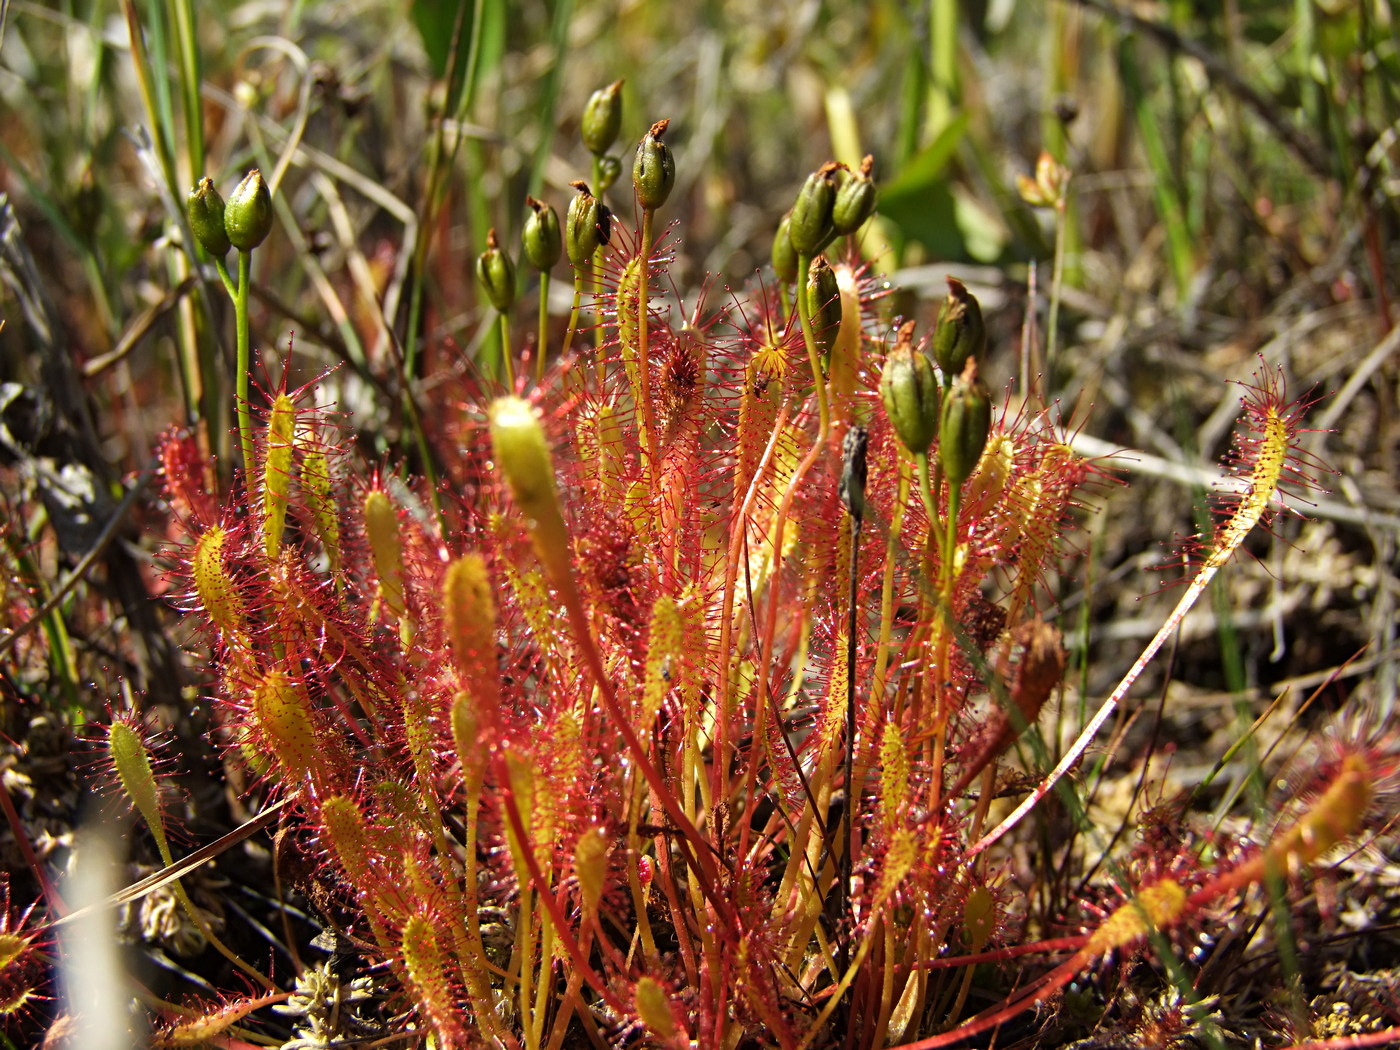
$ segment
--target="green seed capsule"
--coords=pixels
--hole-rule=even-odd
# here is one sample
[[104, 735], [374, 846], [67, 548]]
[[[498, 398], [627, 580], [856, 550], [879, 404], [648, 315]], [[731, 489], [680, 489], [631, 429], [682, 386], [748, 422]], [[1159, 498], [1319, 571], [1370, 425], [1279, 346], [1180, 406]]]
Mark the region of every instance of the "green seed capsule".
[[552, 269], [561, 257], [563, 249], [562, 235], [558, 214], [552, 206], [528, 196], [525, 203], [532, 210], [523, 227], [522, 236], [524, 255], [531, 265], [542, 272]]
[[771, 259], [775, 274], [783, 284], [792, 284], [797, 280], [798, 266], [798, 257], [790, 236], [791, 212], [785, 214], [779, 226], [772, 245]]
[[955, 381], [944, 400], [941, 424], [940, 459], [951, 486], [960, 487], [974, 471], [985, 447], [991, 424], [991, 407], [990, 392], [978, 375], [975, 359], [969, 358], [965, 370]]
[[476, 265], [476, 275], [493, 306], [501, 313], [507, 312], [514, 303], [516, 293], [514, 264], [506, 253], [500, 249], [496, 232], [494, 228], [488, 232], [487, 249], [478, 258]]
[[599, 184], [598, 189], [599, 194], [605, 194], [617, 181], [621, 174], [621, 162], [618, 157], [609, 155], [599, 158], [598, 165]]
[[925, 354], [913, 346], [914, 321], [908, 321], [900, 328], [896, 344], [887, 357], [880, 383], [881, 398], [887, 415], [898, 439], [912, 454], [927, 453], [938, 433], [940, 410], [939, 386], [933, 365]]
[[230, 250], [231, 244], [225, 225], [226, 204], [210, 179], [204, 176], [187, 197], [187, 216], [195, 237], [205, 251], [215, 258], [222, 258]]
[[644, 210], [653, 211], [663, 206], [673, 188], [675, 180], [675, 170], [674, 159], [669, 148], [661, 139], [669, 124], [668, 118], [655, 123], [639, 144], [634, 158], [633, 181], [639, 203]]
[[599, 247], [610, 240], [610, 213], [604, 204], [592, 195], [586, 183], [576, 181], [570, 184], [579, 192], [568, 208], [565, 225], [565, 244], [569, 259], [574, 266], [579, 267], [587, 264]]
[[813, 332], [825, 362], [835, 342], [842, 318], [840, 290], [836, 275], [823, 254], [812, 261], [809, 269], [807, 283], [802, 291], [806, 297], [808, 314]]
[[841, 235], [848, 235], [857, 231], [874, 213], [876, 201], [876, 190], [872, 175], [874, 161], [872, 156], [868, 155], [863, 160], [860, 171], [856, 173], [848, 173], [836, 192], [833, 204], [832, 218], [835, 231]]
[[624, 81], [618, 80], [593, 92], [584, 108], [581, 125], [581, 135], [584, 143], [591, 153], [599, 157], [605, 156], [617, 137], [621, 126], [622, 112], [621, 89]]
[[985, 349], [987, 340], [985, 326], [979, 303], [962, 282], [950, 276], [947, 280], [950, 292], [941, 307], [933, 338], [934, 357], [948, 382], [962, 373], [969, 359], [980, 359]]
[[270, 192], [259, 170], [254, 169], [245, 176], [227, 202], [224, 214], [224, 220], [227, 237], [232, 246], [241, 251], [251, 251], [260, 245], [270, 233], [274, 219]]
[[800, 190], [790, 215], [789, 233], [794, 248], [800, 256], [815, 257], [835, 236], [832, 216], [835, 194], [833, 177], [838, 165], [828, 163], [809, 176]]

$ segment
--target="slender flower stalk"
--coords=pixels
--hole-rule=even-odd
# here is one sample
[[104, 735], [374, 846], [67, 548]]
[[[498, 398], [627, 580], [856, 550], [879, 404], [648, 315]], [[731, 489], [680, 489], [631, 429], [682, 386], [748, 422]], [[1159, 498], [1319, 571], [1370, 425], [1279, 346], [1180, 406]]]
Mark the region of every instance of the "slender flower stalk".
[[488, 231], [486, 250], [478, 257], [476, 268], [477, 278], [487, 297], [496, 311], [500, 338], [499, 348], [501, 361], [505, 376], [507, 389], [513, 390], [515, 386], [513, 355], [511, 349], [509, 313], [515, 301], [517, 292], [514, 263], [501, 247], [494, 228]]
[[557, 264], [563, 253], [562, 233], [557, 213], [551, 206], [527, 196], [526, 203], [531, 210], [522, 232], [522, 241], [525, 257], [540, 275], [536, 353], [535, 384], [542, 384], [548, 341], [548, 304], [551, 270]]
[[[669, 118], [654, 123], [637, 148], [633, 171], [633, 182], [642, 217], [640, 249], [639, 288], [637, 295], [638, 357], [642, 451], [648, 457], [654, 457], [657, 451], [655, 413], [652, 399], [649, 348], [649, 256], [653, 234], [654, 213], [667, 201], [675, 182], [675, 165], [670, 149], [661, 139], [669, 124]], [[648, 469], [654, 469], [655, 463], [649, 463]]]
[[1287, 510], [1284, 486], [1307, 488], [1316, 487], [1315, 470], [1323, 469], [1305, 461], [1299, 466], [1298, 435], [1302, 432], [1301, 421], [1312, 401], [1287, 402], [1282, 371], [1263, 363], [1254, 384], [1245, 386], [1243, 431], [1237, 433], [1235, 459], [1245, 483], [1236, 503], [1217, 531], [1208, 554], [1171, 613], [1110, 695], [1106, 698], [1056, 766], [1015, 810], [971, 847], [969, 856], [982, 852], [1018, 824], [1070, 769], [1077, 764], [1087, 747], [1167, 640], [1178, 630], [1187, 613], [1257, 525], [1277, 509]]
[[[273, 210], [270, 192], [260, 172], [256, 168], [247, 174], [225, 204], [207, 176], [192, 190], [187, 200], [187, 211], [192, 230], [203, 248], [209, 252], [234, 307], [236, 334], [235, 392], [236, 410], [245, 475], [250, 479], [255, 468], [250, 402], [250, 378], [251, 360], [249, 318], [252, 252], [265, 240], [273, 226]], [[238, 277], [234, 281], [223, 258], [231, 247], [238, 251]]]

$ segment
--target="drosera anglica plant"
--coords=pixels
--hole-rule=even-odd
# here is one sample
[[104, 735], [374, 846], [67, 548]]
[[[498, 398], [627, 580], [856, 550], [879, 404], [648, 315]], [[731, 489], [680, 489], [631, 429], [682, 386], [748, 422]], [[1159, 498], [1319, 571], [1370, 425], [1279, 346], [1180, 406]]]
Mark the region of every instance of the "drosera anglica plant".
[[[1045, 413], [996, 408], [981, 376], [987, 348], [976, 299], [957, 283], [931, 335], [906, 322], [888, 352], [869, 282], [829, 248], [853, 220], [832, 215], [856, 175], [826, 164], [806, 181], [787, 223], [795, 260], [781, 290], [760, 288], [708, 318], [661, 301], [671, 251], [657, 252], [650, 226], [676, 175], [662, 120], [640, 142], [634, 173], [641, 229], [624, 228], [581, 183], [564, 230], [580, 301], [600, 253], [612, 286], [595, 297], [598, 343], [571, 357], [578, 307], [555, 369], [519, 397], [506, 336], [502, 384], [489, 374], [435, 437], [447, 468], [441, 519], [423, 511], [431, 493], [362, 467], [325, 437], [329, 421], [303, 398], [273, 394], [258, 427], [241, 418], [247, 484], [197, 526], [184, 566], [211, 649], [218, 739], [262, 799], [282, 799], [316, 907], [365, 953], [355, 980], [375, 985], [398, 1038], [423, 1045], [598, 1045], [862, 1047], [945, 1045], [1013, 1018], [1110, 956], [1156, 952], [1152, 938], [1203, 923], [1207, 906], [1281, 871], [1292, 877], [1359, 829], [1394, 756], [1382, 749], [1344, 754], [1308, 809], [1246, 857], [1222, 857], [1191, 887], [1165, 876], [1130, 886], [1059, 967], [960, 1026], [977, 965], [1019, 955], [986, 829], [1003, 762], [1059, 690], [1066, 657], [1044, 593], [1093, 470]], [[1250, 486], [1206, 554], [1201, 573], [1216, 573], [1276, 498], [1296, 459], [1301, 407], [1287, 404], [1279, 374], [1265, 372], [1239, 450]], [[256, 1026], [258, 1009], [293, 993], [285, 976], [276, 994], [234, 997], [206, 1014], [200, 1038]], [[513, 298], [491, 299], [507, 331], [514, 303]], [[182, 443], [168, 463], [199, 456]]]

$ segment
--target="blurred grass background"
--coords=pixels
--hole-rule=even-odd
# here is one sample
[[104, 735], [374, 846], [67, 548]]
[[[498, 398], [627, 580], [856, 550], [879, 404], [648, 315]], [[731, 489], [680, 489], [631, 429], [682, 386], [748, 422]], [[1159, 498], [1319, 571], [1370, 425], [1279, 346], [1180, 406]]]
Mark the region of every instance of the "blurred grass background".
[[[159, 433], [186, 426], [230, 462], [232, 323], [216, 280], [184, 251], [183, 196], [206, 173], [226, 193], [251, 166], [274, 181], [279, 226], [256, 256], [254, 332], [265, 386], [278, 380], [290, 346], [295, 385], [340, 364], [326, 386], [372, 458], [407, 447], [411, 467], [424, 466], [404, 404], [424, 404], [467, 372], [494, 319], [470, 275], [491, 227], [515, 251], [527, 192], [565, 209], [572, 179], [591, 177], [577, 119], [591, 90], [624, 78], [623, 159], [654, 119], [669, 118], [679, 186], [662, 215], [683, 237], [673, 281], [688, 305], [708, 274], [740, 295], [767, 261], [771, 236], [804, 175], [823, 161], [875, 155], [882, 217], [862, 247], [872, 265], [906, 292], [895, 308], [931, 323], [946, 272], [966, 276], [990, 315], [996, 383], [1022, 373], [1022, 341], [1044, 341], [1055, 216], [1020, 199], [1014, 183], [1045, 149], [1072, 171], [1055, 373], [1045, 380], [1066, 422], [1104, 450], [1142, 449], [1125, 487], [1108, 487], [1089, 514], [1082, 561], [1060, 583], [1060, 610], [1079, 630], [1080, 690], [1093, 697], [1113, 683], [1174, 600], [1163, 542], [1201, 529], [1209, 467], [1226, 449], [1239, 391], [1261, 354], [1286, 368], [1295, 393], [1324, 392], [1314, 449], [1335, 468], [1312, 521], [1283, 520], [1218, 587], [1214, 607], [1188, 620], [1176, 655], [1144, 680], [1165, 695], [1182, 778], [1224, 753], [1250, 718], [1291, 682], [1286, 711], [1355, 656], [1309, 717], [1361, 704], [1387, 716], [1395, 698], [1397, 467], [1395, 288], [1400, 103], [1400, 28], [1386, 0], [1012, 0], [840, 3], [794, 0], [676, 4], [640, 0], [210, 3], [170, 0], [42, 4], [10, 0], [0, 43], [0, 471], [2, 732], [10, 765], [52, 758], [56, 788], [26, 800], [62, 833], [75, 780], [41, 732], [142, 696], [193, 738], [204, 672], [187, 655], [154, 558], [164, 521], [145, 482]], [[607, 199], [630, 222], [626, 173]], [[517, 328], [529, 331], [533, 298], [524, 296]]]

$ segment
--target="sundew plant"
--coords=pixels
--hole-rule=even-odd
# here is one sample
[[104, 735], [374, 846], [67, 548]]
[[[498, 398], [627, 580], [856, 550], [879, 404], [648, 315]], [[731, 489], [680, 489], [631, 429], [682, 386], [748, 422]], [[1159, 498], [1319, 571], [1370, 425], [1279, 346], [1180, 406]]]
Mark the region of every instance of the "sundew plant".
[[[1201, 821], [1186, 799], [1156, 798], [1125, 842], [1084, 858], [1050, 909], [1024, 854], [1049, 827], [1093, 828], [1088, 789], [1108, 727], [1193, 607], [1259, 533], [1308, 510], [1332, 472], [1310, 449], [1315, 395], [1288, 391], [1283, 368], [1263, 357], [1238, 383], [1239, 411], [1225, 475], [1180, 559], [1177, 603], [1110, 691], [1091, 696], [1060, 607], [1060, 573], [1093, 539], [1083, 527], [1126, 479], [1077, 445], [1090, 405], [1069, 421], [1054, 395], [1055, 339], [1000, 390], [989, 385], [998, 338], [977, 294], [956, 274], [922, 307], [876, 265], [881, 182], [874, 158], [792, 171], [791, 209], [771, 216], [771, 257], [754, 276], [688, 278], [686, 231], [667, 216], [688, 159], [663, 111], [634, 120], [615, 81], [571, 115], [594, 162], [556, 199], [520, 194], [515, 239], [491, 228], [471, 273], [480, 337], [440, 382], [421, 383], [422, 335], [385, 341], [401, 384], [394, 435], [369, 448], [331, 391], [349, 389], [333, 371], [296, 388], [298, 343], [252, 325], [255, 262], [281, 236], [282, 172], [253, 167], [224, 197], [215, 173], [185, 171], [178, 267], [220, 304], [194, 330], [196, 350], [229, 311], [230, 352], [208, 355], [205, 426], [171, 426], [156, 443], [160, 585], [190, 629], [200, 717], [182, 746], [129, 694], [86, 728], [84, 784], [104, 785], [149, 836], [155, 874], [115, 898], [185, 936], [197, 982], [135, 982], [129, 1011], [94, 1018], [70, 987], [52, 1011], [51, 964], [72, 952], [63, 932], [77, 921], [6, 793], [7, 816], [42, 899], [35, 912], [7, 890], [0, 912], [0, 1009], [14, 1045], [51, 1013], [50, 1040], [107, 1026], [155, 1047], [643, 1047], [804, 1050], [1058, 1045], [1167, 1047], [1261, 1045], [1222, 1003], [1226, 968], [1261, 927], [1289, 955], [1288, 914], [1327, 865], [1376, 843], [1392, 822], [1400, 745], [1384, 725], [1329, 735], [1273, 795], [1259, 790], [1254, 824]], [[1378, 991], [1378, 1015], [1335, 1041], [1306, 1017], [1297, 960], [1282, 966], [1272, 1045], [1372, 1046], [1400, 1039], [1400, 1003]], [[171, 771], [196, 752], [244, 825], [221, 839], [191, 842]], [[272, 877], [259, 916], [214, 906], [196, 882], [255, 842]], [[1020, 197], [1055, 214], [1054, 310], [1058, 310], [1070, 172], [1046, 152]]]

